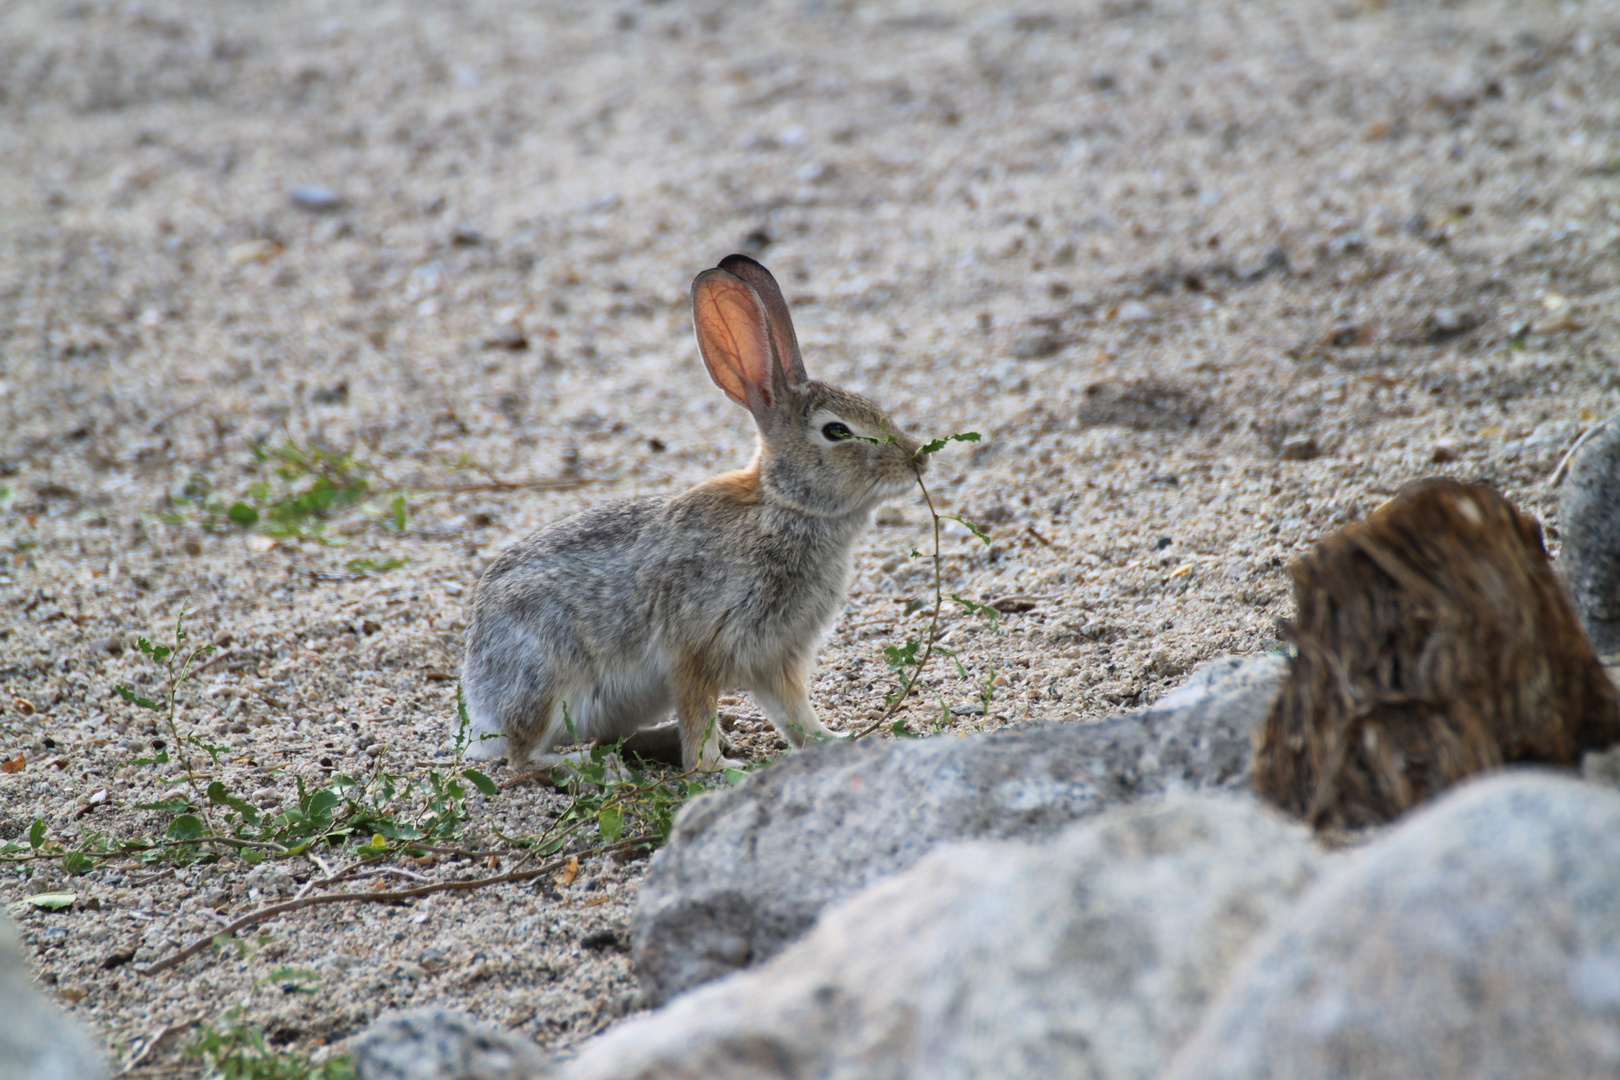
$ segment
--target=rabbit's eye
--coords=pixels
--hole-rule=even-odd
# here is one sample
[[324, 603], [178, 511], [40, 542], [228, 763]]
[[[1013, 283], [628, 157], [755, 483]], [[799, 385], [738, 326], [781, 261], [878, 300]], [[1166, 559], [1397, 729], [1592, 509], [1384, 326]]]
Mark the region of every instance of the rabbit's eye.
[[830, 441], [846, 440], [853, 437], [853, 432], [849, 427], [840, 422], [830, 422], [823, 425], [821, 429], [822, 435]]

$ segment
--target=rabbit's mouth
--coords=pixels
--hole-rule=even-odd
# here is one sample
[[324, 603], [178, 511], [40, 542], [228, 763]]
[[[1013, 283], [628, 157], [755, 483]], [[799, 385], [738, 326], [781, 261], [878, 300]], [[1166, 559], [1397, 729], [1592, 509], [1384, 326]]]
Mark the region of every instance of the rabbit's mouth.
[[877, 493], [884, 498], [890, 498], [907, 494], [916, 483], [916, 476], [909, 473], [903, 476], [887, 477], [878, 480], [875, 486]]

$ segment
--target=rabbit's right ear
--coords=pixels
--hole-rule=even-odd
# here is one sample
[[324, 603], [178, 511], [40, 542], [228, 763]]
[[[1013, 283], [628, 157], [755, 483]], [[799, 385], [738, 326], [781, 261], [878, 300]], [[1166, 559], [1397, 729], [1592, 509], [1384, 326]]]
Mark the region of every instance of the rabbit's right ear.
[[719, 268], [739, 277], [752, 287], [763, 303], [779, 360], [790, 385], [799, 385], [806, 382], [808, 378], [786, 300], [773, 275], [760, 263], [745, 255], [732, 253], [719, 263]]
[[749, 409], [761, 426], [766, 426], [775, 396], [773, 377], [778, 361], [764, 304], [749, 283], [726, 271], [715, 267], [698, 275], [692, 284], [692, 301], [695, 331], [702, 357], [713, 382], [733, 400]]

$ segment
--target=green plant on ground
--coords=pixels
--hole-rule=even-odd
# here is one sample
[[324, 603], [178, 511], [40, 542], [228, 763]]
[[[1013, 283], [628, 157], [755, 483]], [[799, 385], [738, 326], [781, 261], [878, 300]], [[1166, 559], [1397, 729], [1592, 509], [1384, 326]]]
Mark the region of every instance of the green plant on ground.
[[0, 848], [0, 858], [11, 861], [60, 855], [65, 869], [79, 875], [102, 861], [121, 858], [186, 865], [232, 855], [250, 863], [317, 850], [348, 847], [363, 855], [382, 855], [394, 847], [454, 842], [468, 819], [471, 794], [496, 795], [499, 789], [485, 773], [463, 765], [470, 724], [463, 705], [452, 763], [415, 776], [387, 772], [380, 763], [364, 778], [339, 773], [316, 789], [295, 778], [297, 793], [291, 803], [272, 810], [255, 807], [220, 780], [200, 773], [191, 750], [201, 750], [216, 768], [227, 748], [208, 743], [181, 723], [180, 690], [214, 646], [189, 647], [182, 610], [175, 627], [175, 645], [155, 645], [143, 637], [136, 646], [167, 675], [167, 690], [154, 699], [126, 686], [114, 687], [120, 696], [140, 709], [157, 712], [168, 741], [156, 755], [129, 762], [137, 766], [179, 765], [183, 774], [176, 779], [159, 776], [160, 782], [183, 789], [160, 801], [136, 804], [136, 808], [170, 815], [163, 837], [114, 838], [103, 832], [88, 833], [73, 848], [50, 839], [44, 819], [37, 819], [28, 831], [27, 846], [12, 840]]
[[[175, 525], [192, 519], [208, 531], [227, 531], [234, 527], [246, 528], [273, 538], [306, 539], [325, 544], [343, 543], [327, 534], [328, 523], [339, 513], [357, 508], [371, 512], [367, 515], [387, 529], [403, 532], [409, 523], [406, 493], [401, 490], [377, 490], [378, 473], [372, 466], [358, 459], [353, 449], [339, 453], [286, 438], [280, 446], [257, 444], [250, 446], [255, 462], [267, 469], [268, 475], [253, 481], [236, 497], [222, 497], [209, 477], [194, 473], [170, 500], [176, 508], [159, 515], [164, 520]], [[387, 501], [384, 510], [371, 501], [375, 495]]]
[[[943, 590], [942, 530], [945, 521], [954, 521], [965, 527], [975, 538], [988, 547], [992, 541], [987, 531], [961, 515], [940, 514], [918, 469], [915, 479], [931, 519], [932, 551], [927, 555], [913, 547], [911, 557], [929, 559], [931, 566], [933, 599], [927, 623], [919, 634], [907, 638], [902, 644], [885, 646], [882, 653], [898, 684], [885, 695], [885, 707], [880, 717], [852, 735], [856, 740], [886, 725], [893, 734], [903, 737], [914, 735], [896, 715], [918, 685], [935, 652], [951, 657], [962, 677], [972, 677], [957, 652], [939, 645], [946, 597], [959, 605], [964, 613], [985, 617], [994, 630], [1001, 614], [994, 608]], [[977, 443], [981, 436], [975, 432], [964, 432], [930, 440], [912, 455], [918, 459], [934, 454], [951, 442]], [[980, 695], [987, 714], [993, 691], [993, 668]], [[925, 600], [913, 599], [904, 608], [908, 616], [931, 606]], [[942, 713], [936, 731], [950, 722], [949, 706], [939, 694]], [[871, 439], [867, 441], [894, 441], [892, 434], [887, 440]]]
[[[552, 770], [550, 781], [570, 796], [570, 803], [544, 831], [534, 837], [510, 837], [497, 833], [505, 841], [528, 849], [539, 858], [559, 852], [572, 840], [594, 824], [600, 845], [630, 850], [650, 850], [661, 845], [669, 835], [676, 812], [687, 799], [708, 789], [691, 771], [662, 775], [630, 765], [632, 757], [624, 752], [625, 739], [612, 743], [598, 743], [579, 753], [564, 756]], [[579, 742], [566, 702], [563, 707], [564, 721], [572, 741]]]
[[[261, 1026], [248, 1021], [246, 1004], [238, 1004], [224, 1013], [220, 1023], [204, 1021], [182, 1051], [186, 1059], [203, 1063], [209, 1076], [229, 1080], [353, 1080], [355, 1074], [347, 1055], [335, 1055], [319, 1063], [306, 1054], [271, 1047]], [[278, 986], [283, 992], [314, 993], [312, 984], [318, 981], [313, 972], [285, 966], [260, 975], [256, 968], [258, 950], [271, 939], [262, 934], [254, 940], [216, 941], [216, 949], [231, 947], [248, 966], [252, 999], [267, 985]]]
[[226, 1080], [353, 1080], [355, 1073], [346, 1054], [317, 1063], [309, 1056], [293, 1051], [279, 1051], [269, 1046], [262, 1027], [244, 1021], [242, 1009], [237, 1008], [226, 1014], [222, 1024], [201, 1023], [195, 1038], [187, 1045], [184, 1054], [187, 1059], [202, 1062], [208, 1070], [208, 1075]]

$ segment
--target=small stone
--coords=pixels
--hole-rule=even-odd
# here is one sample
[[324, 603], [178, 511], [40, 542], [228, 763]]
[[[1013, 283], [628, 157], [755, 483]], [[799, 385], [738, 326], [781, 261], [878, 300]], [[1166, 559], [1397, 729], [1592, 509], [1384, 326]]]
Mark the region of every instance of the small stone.
[[1541, 318], [1535, 320], [1531, 330], [1534, 334], [1542, 335], [1580, 328], [1580, 323], [1576, 320], [1574, 310], [1565, 296], [1550, 293], [1544, 296], [1541, 301], [1546, 314]]
[[200, 556], [202, 552], [202, 546], [200, 542], [193, 538], [188, 538], [182, 542], [182, 549], [190, 556]]
[[1064, 343], [1054, 328], [1041, 328], [1021, 338], [1012, 345], [1011, 354], [1014, 358], [1023, 360], [1044, 359], [1051, 357], [1061, 350]]
[[1122, 302], [1117, 308], [1115, 314], [1115, 321], [1122, 323], [1131, 323], [1144, 322], [1150, 320], [1154, 317], [1154, 312], [1148, 305], [1135, 299]]
[[92, 651], [114, 656], [120, 654], [125, 649], [125, 644], [121, 635], [115, 633], [110, 635], [96, 638], [89, 643]]
[[825, 183], [837, 177], [837, 166], [827, 162], [815, 162], [806, 165], [798, 171], [797, 176], [803, 182], [815, 184]]
[[289, 190], [288, 197], [293, 206], [310, 213], [329, 213], [342, 208], [345, 204], [343, 197], [333, 189], [318, 185], [298, 185]]
[[1457, 460], [1459, 455], [1456, 445], [1448, 441], [1438, 441], [1432, 445], [1431, 462], [1438, 464], [1449, 463]]
[[255, 239], [234, 245], [227, 253], [227, 262], [234, 267], [253, 262], [265, 262], [279, 254], [283, 249], [281, 245], [273, 241], [265, 239]]
[[1307, 461], [1315, 459], [1321, 454], [1314, 437], [1307, 435], [1300, 435], [1288, 438], [1281, 445], [1279, 453], [1282, 460], [1293, 461]]
[[976, 703], [959, 703], [950, 706], [949, 710], [953, 716], [978, 716], [986, 713], [983, 705]]
[[512, 325], [498, 328], [481, 339], [481, 346], [486, 349], [497, 349], [516, 352], [528, 349], [530, 344], [528, 337], [520, 326]]
[[1464, 332], [1473, 326], [1474, 320], [1466, 314], [1452, 307], [1440, 307], [1433, 312], [1430, 318], [1431, 337], [1447, 337]]
[[374, 759], [380, 758], [386, 753], [387, 747], [381, 743], [374, 743], [366, 748], [366, 753]]

